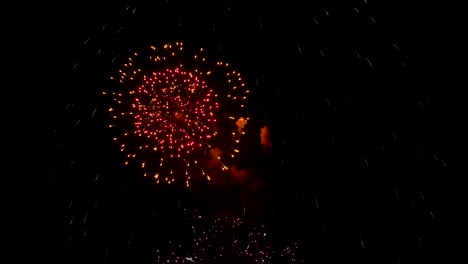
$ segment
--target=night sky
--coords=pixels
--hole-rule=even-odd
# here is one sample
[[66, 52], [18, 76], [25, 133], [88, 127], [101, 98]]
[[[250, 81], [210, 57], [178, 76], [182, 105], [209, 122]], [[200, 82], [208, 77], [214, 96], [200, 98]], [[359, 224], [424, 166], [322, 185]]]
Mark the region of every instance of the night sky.
[[[417, 75], [412, 58], [414, 26], [411, 13], [403, 3], [365, 0], [355, 1], [315, 1], [307, 4], [297, 1], [198, 1], [157, 0], [153, 1], [116, 1], [109, 3], [78, 1], [59, 7], [46, 26], [50, 38], [48, 47], [57, 59], [55, 78], [47, 92], [45, 150], [43, 167], [47, 170], [47, 224], [43, 229], [47, 236], [44, 252], [48, 263], [159, 263], [171, 257], [166, 248], [169, 242], [182, 245], [177, 253], [181, 258], [178, 263], [250, 263], [254, 258], [234, 256], [216, 260], [212, 257], [222, 252], [217, 249], [206, 255], [204, 261], [197, 261], [192, 257], [203, 255], [191, 242], [201, 229], [208, 230], [217, 219], [243, 219], [246, 224], [239, 237], [262, 225], [268, 234], [262, 241], [276, 249], [262, 248], [272, 258], [263, 263], [428, 263], [440, 257], [439, 249], [444, 237], [443, 206], [445, 187], [441, 180], [447, 175], [454, 158], [448, 148], [447, 94], [428, 85], [438, 82]], [[249, 120], [245, 127], [245, 142], [240, 148], [240, 157], [229, 171], [218, 175], [218, 179], [188, 188], [155, 183], [153, 178], [143, 177], [140, 169], [123, 166], [123, 156], [113, 138], [116, 132], [110, 129], [109, 104], [100, 94], [110, 88], [109, 77], [115, 73], [128, 55], [153, 45], [180, 42], [189, 47], [203, 47], [210, 58], [228, 62], [244, 76], [245, 85], [251, 90], [247, 105]], [[294, 257], [280, 257], [278, 251], [298, 244]], [[261, 144], [261, 130], [268, 128], [270, 148]], [[192, 218], [199, 215], [205, 220], [195, 233]], [[240, 242], [243, 249], [254, 242], [247, 240]], [[221, 242], [209, 237], [214, 245]]]

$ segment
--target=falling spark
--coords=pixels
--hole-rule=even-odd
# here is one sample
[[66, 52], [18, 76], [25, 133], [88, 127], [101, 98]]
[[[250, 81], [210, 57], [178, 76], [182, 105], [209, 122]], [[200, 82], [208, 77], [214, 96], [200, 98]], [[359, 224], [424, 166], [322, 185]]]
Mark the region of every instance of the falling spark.
[[444, 161], [445, 160], [441, 160], [443, 166], [446, 167], [446, 165]]
[[133, 233], [131, 233], [129, 237], [128, 246], [129, 247], [130, 247], [133, 235]]
[[96, 112], [98, 108], [96, 107], [93, 112], [92, 115], [93, 118], [95, 114], [95, 112]]
[[417, 235], [418, 237], [418, 239], [421, 245], [423, 245], [422, 240], [419, 234]]
[[83, 44], [84, 45], [88, 44], [87, 43], [91, 38], [90, 36]]
[[118, 56], [119, 55], [116, 56], [112, 59], [112, 63], [114, 63]]

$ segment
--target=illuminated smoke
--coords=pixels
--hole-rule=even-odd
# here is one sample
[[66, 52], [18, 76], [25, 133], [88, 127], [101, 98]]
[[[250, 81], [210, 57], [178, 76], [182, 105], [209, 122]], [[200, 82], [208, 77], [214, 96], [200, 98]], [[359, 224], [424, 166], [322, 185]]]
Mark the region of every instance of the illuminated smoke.
[[235, 166], [232, 166], [230, 169], [231, 174], [235, 177], [240, 179], [244, 179], [247, 175], [247, 171], [243, 169], [240, 169]]
[[261, 140], [261, 145], [267, 148], [268, 148], [272, 147], [272, 143], [270, 139], [270, 135], [269, 130], [267, 126], [265, 126], [261, 128], [260, 136]]
[[247, 123], [247, 119], [244, 119], [242, 116], [236, 123], [236, 124], [238, 127], [238, 132], [241, 133], [243, 131], [244, 127]]

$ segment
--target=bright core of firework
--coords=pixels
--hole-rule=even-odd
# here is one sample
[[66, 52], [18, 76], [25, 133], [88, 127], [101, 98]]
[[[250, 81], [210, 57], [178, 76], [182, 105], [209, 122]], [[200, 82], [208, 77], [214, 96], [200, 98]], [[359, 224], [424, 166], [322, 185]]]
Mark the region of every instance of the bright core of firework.
[[157, 142], [161, 150], [169, 149], [171, 157], [178, 155], [184, 151], [187, 155], [196, 148], [202, 146], [203, 140], [209, 139], [214, 132], [214, 126], [216, 121], [213, 111], [220, 106], [215, 102], [210, 104], [213, 90], [208, 89], [206, 83], [190, 73], [181, 71], [177, 68], [173, 70], [168, 69], [164, 72], [154, 73], [153, 77], [145, 79], [145, 83], [138, 88], [132, 107], [134, 110], [134, 121], [136, 133], [140, 133]]
[[[182, 174], [187, 187], [189, 187], [190, 176], [199, 174], [210, 180], [204, 169], [204, 163], [213, 165], [213, 162], [206, 162], [215, 154], [216, 166], [223, 170], [227, 170], [226, 161], [235, 157], [239, 151], [237, 146], [243, 133], [243, 128], [248, 119], [241, 116], [249, 91], [245, 87], [240, 73], [231, 69], [228, 63], [218, 62], [211, 64], [203, 55], [203, 48], [193, 53], [184, 52], [183, 44], [178, 42], [173, 45], [167, 44], [161, 49], [152, 46], [149, 50], [134, 54], [118, 71], [118, 76], [110, 79], [117, 81], [119, 85], [114, 91], [102, 92], [111, 96], [116, 106], [109, 108], [114, 122], [110, 127], [121, 127], [125, 133], [113, 139], [121, 142], [121, 151], [125, 153], [127, 158], [124, 164], [138, 163], [144, 171], [144, 176], [152, 175], [159, 184], [160, 180], [169, 184]], [[242, 127], [238, 126], [241, 120]]]

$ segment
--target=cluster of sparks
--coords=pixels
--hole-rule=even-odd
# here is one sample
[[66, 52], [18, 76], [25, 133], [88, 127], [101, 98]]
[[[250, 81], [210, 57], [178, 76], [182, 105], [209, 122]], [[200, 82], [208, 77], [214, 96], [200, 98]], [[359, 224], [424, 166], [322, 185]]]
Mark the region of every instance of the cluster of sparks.
[[113, 107], [109, 108], [113, 123], [108, 127], [118, 127], [119, 135], [114, 138], [119, 144], [126, 157], [125, 165], [135, 164], [143, 169], [143, 176], [154, 177], [157, 183], [164, 182], [171, 184], [179, 177], [185, 181], [185, 186], [189, 186], [191, 175], [201, 175], [208, 180], [210, 180], [206, 167], [218, 167], [222, 170], [228, 170], [226, 163], [228, 159], [233, 159], [238, 152], [239, 141], [244, 132], [238, 124], [245, 125], [248, 119], [241, 116], [241, 112], [244, 108], [249, 91], [244, 84], [240, 73], [232, 69], [228, 63], [218, 61], [210, 64], [201, 47], [197, 52], [186, 52], [183, 43], [178, 42], [158, 48], [153, 45], [147, 50], [129, 57], [118, 71], [118, 75], [110, 78], [117, 82], [115, 90], [102, 92], [106, 95], [110, 95], [114, 102]]
[[300, 247], [299, 243], [295, 242], [285, 246], [278, 246], [273, 243], [271, 236], [264, 225], [256, 227], [250, 227], [240, 218], [225, 217], [213, 219], [195, 213], [190, 217], [190, 221], [193, 235], [189, 243], [178, 243], [171, 240], [165, 250], [157, 249], [155, 251], [157, 263], [202, 263], [206, 264], [225, 263], [303, 263], [303, 259], [299, 256], [298, 252]]

